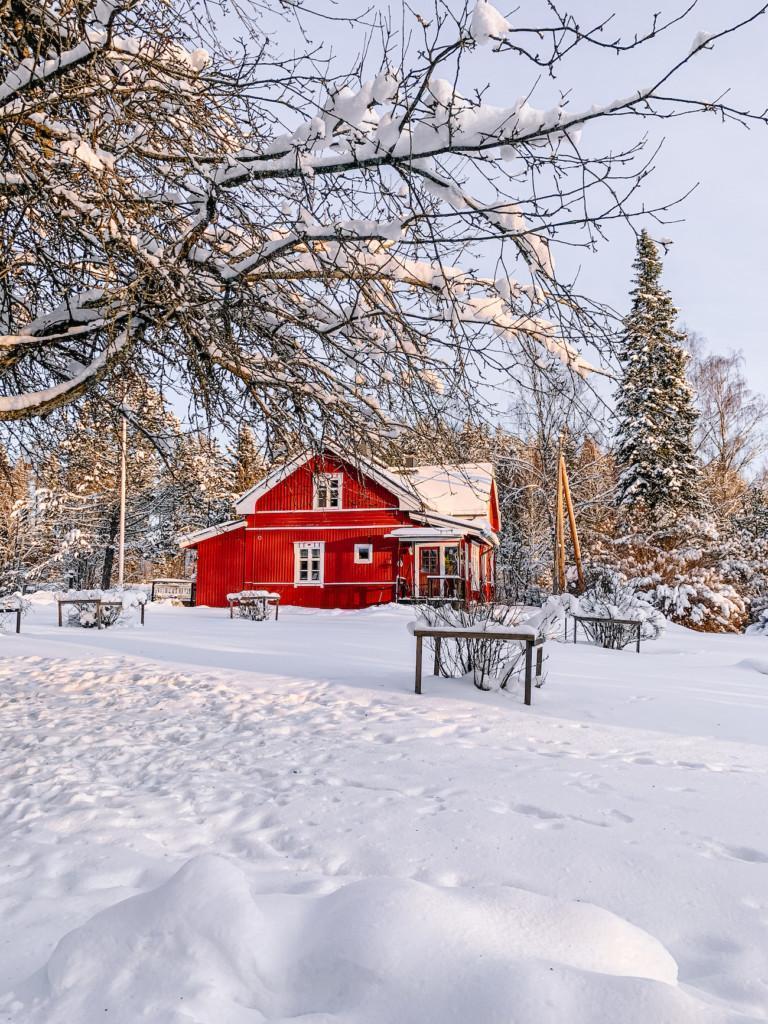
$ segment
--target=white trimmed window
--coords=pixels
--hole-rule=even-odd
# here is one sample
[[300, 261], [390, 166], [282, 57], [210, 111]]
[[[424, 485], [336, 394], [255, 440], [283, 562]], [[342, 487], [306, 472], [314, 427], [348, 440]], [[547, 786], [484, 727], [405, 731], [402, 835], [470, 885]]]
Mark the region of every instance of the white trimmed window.
[[470, 564], [471, 574], [471, 581], [473, 588], [477, 588], [480, 583], [480, 548], [478, 544], [472, 542], [471, 547], [471, 560]]
[[357, 564], [371, 564], [373, 559], [373, 547], [371, 543], [357, 543], [354, 547], [354, 562]]
[[310, 542], [298, 542], [294, 543], [295, 561], [295, 585], [322, 585], [324, 576], [324, 542], [312, 541]]
[[321, 509], [340, 509], [342, 505], [342, 489], [343, 473], [322, 473], [314, 475], [314, 508]]

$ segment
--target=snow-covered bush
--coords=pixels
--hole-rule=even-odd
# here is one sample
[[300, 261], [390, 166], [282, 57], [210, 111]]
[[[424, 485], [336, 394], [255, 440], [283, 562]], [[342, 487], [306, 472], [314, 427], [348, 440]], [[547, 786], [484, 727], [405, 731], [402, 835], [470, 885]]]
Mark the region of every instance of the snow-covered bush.
[[8, 632], [15, 628], [17, 613], [20, 609], [22, 616], [28, 612], [31, 602], [20, 593], [15, 593], [5, 596], [0, 596], [0, 633]]
[[[491, 630], [495, 627], [512, 629], [520, 623], [520, 610], [504, 605], [476, 603], [466, 607], [454, 608], [447, 605], [424, 605], [417, 625], [448, 629], [457, 628], [478, 630], [478, 640], [462, 638], [443, 639], [440, 646], [439, 675], [456, 678], [471, 677], [476, 687], [481, 690], [504, 689], [518, 676], [524, 666], [524, 651], [518, 643], [482, 640], [482, 630]], [[428, 640], [428, 647], [434, 649], [433, 643]]]
[[[57, 601], [74, 602], [65, 606], [68, 624], [80, 626], [85, 628], [108, 627], [120, 621], [127, 622], [133, 618], [135, 610], [147, 602], [146, 590], [136, 588], [132, 589], [68, 591], [55, 594]], [[100, 615], [97, 608], [96, 601], [101, 601]]]
[[706, 518], [690, 516], [679, 520], [663, 523], [653, 530], [643, 533], [638, 530], [617, 539], [601, 551], [601, 560], [615, 567], [634, 589], [638, 596], [642, 595], [668, 619], [692, 629], [708, 632], [741, 632], [748, 620], [748, 601], [729, 577], [729, 563], [725, 556], [725, 548], [714, 523]]
[[768, 635], [768, 607], [764, 607], [757, 615], [753, 623], [748, 626], [745, 632], [749, 635]]
[[227, 601], [237, 601], [236, 611], [239, 618], [245, 618], [255, 621], [263, 621], [271, 618], [272, 610], [275, 605], [269, 603], [270, 599], [279, 599], [279, 595], [265, 590], [247, 590], [227, 594]]
[[[630, 620], [641, 624], [640, 637], [644, 640], [656, 639], [664, 631], [664, 616], [634, 584], [613, 568], [605, 566], [592, 566], [587, 573], [587, 585], [584, 593], [578, 596], [569, 593], [551, 596], [541, 610], [525, 620], [526, 624], [533, 625], [545, 636], [552, 639], [565, 639], [567, 614], [615, 620]], [[623, 648], [636, 639], [636, 633], [633, 627], [621, 628], [618, 623], [604, 624], [584, 622], [582, 626], [588, 638], [594, 643], [611, 648]]]

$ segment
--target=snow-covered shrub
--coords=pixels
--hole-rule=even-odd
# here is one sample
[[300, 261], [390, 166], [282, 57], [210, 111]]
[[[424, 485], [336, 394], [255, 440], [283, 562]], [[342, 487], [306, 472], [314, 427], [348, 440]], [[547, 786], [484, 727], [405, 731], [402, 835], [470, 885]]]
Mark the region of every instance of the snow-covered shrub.
[[235, 608], [238, 617], [250, 619], [252, 621], [263, 621], [270, 618], [275, 605], [269, 603], [269, 599], [279, 598], [277, 594], [264, 590], [247, 590], [228, 594], [226, 600], [238, 602]]
[[749, 619], [748, 604], [735, 588], [723, 581], [716, 571], [703, 570], [671, 584], [661, 582], [646, 592], [648, 599], [670, 619], [694, 629], [709, 632], [730, 632], [739, 631]]
[[[121, 620], [127, 622], [138, 608], [147, 603], [147, 595], [145, 589], [90, 590], [58, 592], [55, 596], [57, 601], [62, 600], [75, 603], [65, 605], [68, 624], [92, 629], [97, 626], [108, 627]], [[96, 604], [97, 600], [102, 602], [99, 616]]]
[[757, 614], [754, 621], [749, 625], [745, 631], [749, 635], [760, 635], [764, 636], [768, 635], [768, 607], [765, 607]]
[[[569, 593], [551, 596], [542, 609], [525, 620], [526, 624], [532, 625], [548, 639], [566, 639], [566, 622], [568, 614], [614, 620], [630, 620], [641, 623], [640, 637], [644, 640], [656, 639], [664, 630], [665, 622], [662, 614], [634, 584], [613, 568], [605, 566], [592, 566], [587, 572], [586, 590], [579, 596]], [[581, 627], [592, 642], [608, 648], [622, 648], [635, 641], [636, 633], [633, 627], [622, 628], [618, 623], [606, 624], [584, 622]]]
[[692, 629], [709, 632], [741, 632], [748, 620], [748, 601], [729, 577], [728, 562], [724, 556], [725, 549], [715, 525], [710, 519], [691, 516], [674, 522], [664, 523], [648, 533], [634, 532], [614, 540], [609, 547], [601, 552], [601, 560], [614, 566], [634, 589], [638, 596], [642, 595], [668, 619]]
[[[585, 592], [578, 597], [574, 614], [590, 617], [630, 620], [641, 624], [640, 635], [643, 640], [657, 639], [663, 632], [665, 625], [664, 617], [645, 593], [639, 592], [637, 586], [614, 569], [604, 566], [592, 566], [588, 572]], [[585, 632], [592, 641], [611, 648], [622, 648], [635, 640], [636, 634], [633, 628], [622, 629], [617, 626], [603, 626], [599, 623], [582, 623]]]
[[[477, 603], [467, 607], [453, 608], [447, 605], [423, 605], [418, 624], [436, 628], [457, 628], [478, 630], [478, 640], [462, 638], [441, 641], [439, 671], [440, 675], [457, 678], [471, 677], [476, 687], [481, 690], [504, 689], [518, 676], [524, 665], [524, 649], [516, 642], [484, 641], [481, 635], [483, 630], [491, 630], [495, 627], [513, 629], [520, 621], [520, 610], [504, 605]], [[434, 645], [428, 640], [428, 647], [434, 650]]]
[[27, 598], [23, 597], [21, 593], [16, 593], [5, 596], [0, 596], [0, 633], [9, 632], [15, 629], [17, 615], [17, 611], [21, 610], [22, 616], [27, 614], [31, 603]]

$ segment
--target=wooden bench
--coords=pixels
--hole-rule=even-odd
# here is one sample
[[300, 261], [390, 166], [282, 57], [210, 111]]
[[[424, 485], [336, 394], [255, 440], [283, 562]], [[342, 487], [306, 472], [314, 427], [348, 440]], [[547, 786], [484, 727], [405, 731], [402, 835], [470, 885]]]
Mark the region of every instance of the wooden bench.
[[18, 604], [6, 604], [0, 601], [0, 614], [15, 614], [16, 620], [15, 631], [18, 635], [21, 631], [22, 605]]
[[530, 706], [532, 701], [533, 652], [536, 648], [536, 678], [540, 680], [542, 673], [544, 637], [523, 630], [495, 629], [480, 630], [476, 629], [447, 628], [417, 626], [412, 629], [416, 640], [415, 694], [422, 694], [422, 646], [424, 637], [435, 640], [434, 663], [434, 675], [439, 675], [441, 640], [446, 639], [457, 639], [499, 641], [506, 642], [517, 641], [525, 644], [525, 679], [524, 702]]
[[[97, 628], [101, 629], [105, 627], [102, 619], [102, 609], [107, 608], [118, 608], [123, 609], [122, 601], [106, 600], [107, 601], [95, 598], [73, 598], [57, 599], [58, 609], [58, 626], [63, 627], [62, 608], [66, 605], [77, 605], [81, 607], [92, 605], [96, 610], [96, 620]], [[145, 607], [144, 603], [140, 603], [140, 620], [142, 627], [145, 623]]]
[[[642, 625], [641, 621], [634, 619], [620, 619], [607, 616], [592, 616], [572, 615], [573, 621], [573, 643], [577, 643], [577, 627], [580, 622], [583, 629], [586, 622], [596, 623], [608, 626], [614, 625], [622, 627], [632, 627], [635, 634], [636, 652], [640, 654], [641, 630]], [[567, 638], [567, 616], [566, 618], [566, 640]], [[602, 643], [602, 647], [606, 647], [606, 643]]]
[[279, 613], [280, 595], [276, 593], [266, 592], [261, 593], [255, 592], [249, 594], [245, 593], [236, 596], [232, 595], [228, 597], [228, 601], [230, 610], [230, 618], [234, 618], [234, 610], [236, 606], [241, 608], [256, 607], [260, 604], [263, 619], [267, 619], [267, 605], [273, 605], [275, 608], [275, 621], [279, 620]]

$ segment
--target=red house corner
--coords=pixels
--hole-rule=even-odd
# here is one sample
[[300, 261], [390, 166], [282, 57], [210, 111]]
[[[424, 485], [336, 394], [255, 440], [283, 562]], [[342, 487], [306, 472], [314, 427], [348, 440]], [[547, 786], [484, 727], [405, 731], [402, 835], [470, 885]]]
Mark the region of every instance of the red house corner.
[[182, 538], [182, 546], [197, 551], [197, 604], [225, 607], [228, 593], [249, 589], [266, 589], [280, 593], [282, 603], [308, 607], [353, 608], [426, 597], [489, 598], [492, 594], [500, 519], [492, 465], [485, 464], [388, 468], [369, 460], [349, 461], [327, 449], [322, 456], [304, 454], [272, 470], [265, 478], [238, 499], [234, 506], [239, 518]]

